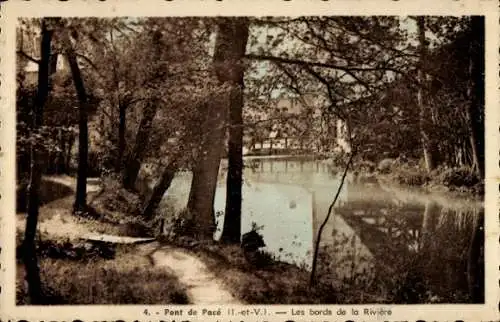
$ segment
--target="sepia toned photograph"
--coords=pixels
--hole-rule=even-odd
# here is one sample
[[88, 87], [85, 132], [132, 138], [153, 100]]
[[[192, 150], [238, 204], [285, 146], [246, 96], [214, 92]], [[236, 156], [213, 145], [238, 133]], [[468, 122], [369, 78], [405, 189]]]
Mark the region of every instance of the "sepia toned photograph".
[[15, 203], [15, 305], [148, 304], [236, 305], [267, 304], [485, 304], [485, 17], [480, 15], [440, 16], [435, 15], [397, 16], [223, 16], [79, 18], [57, 17], [18, 18], [15, 31], [16, 92]]

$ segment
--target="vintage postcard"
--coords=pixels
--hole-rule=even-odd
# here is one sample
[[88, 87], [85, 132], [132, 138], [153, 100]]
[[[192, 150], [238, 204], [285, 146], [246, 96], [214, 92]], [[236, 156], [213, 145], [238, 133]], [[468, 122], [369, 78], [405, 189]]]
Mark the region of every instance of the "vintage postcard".
[[9, 321], [257, 321], [499, 321], [499, 209], [500, 205], [499, 10], [497, 1], [399, 1], [377, 0], [343, 1], [194, 1], [52, 1], [9, 1], [1, 2], [0, 33], [0, 230], [0, 320]]

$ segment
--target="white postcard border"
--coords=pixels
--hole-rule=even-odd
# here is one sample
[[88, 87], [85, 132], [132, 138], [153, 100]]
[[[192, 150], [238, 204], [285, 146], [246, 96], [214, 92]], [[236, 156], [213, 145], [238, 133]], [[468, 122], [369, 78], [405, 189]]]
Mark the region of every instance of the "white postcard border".
[[[334, 321], [345, 320], [364, 321], [378, 319], [390, 321], [405, 320], [459, 320], [470, 321], [499, 319], [499, 289], [500, 249], [499, 245], [500, 191], [500, 158], [499, 43], [499, 11], [498, 2], [489, 0], [467, 1], [397, 1], [375, 0], [341, 1], [300, 0], [282, 1], [235, 1], [195, 0], [103, 1], [12, 1], [1, 3], [0, 34], [1, 47], [0, 76], [0, 191], [1, 227], [0, 280], [1, 286], [0, 319], [37, 321], [42, 320], [128, 320], [227, 321], [236, 319], [224, 315], [220, 317], [194, 316], [172, 317], [161, 315], [148, 316], [143, 313], [145, 309], [154, 312], [177, 308], [187, 310], [194, 307], [201, 312], [202, 307], [189, 305], [68, 306], [33, 307], [29, 306], [15, 306], [15, 269], [8, 264], [15, 262], [15, 202], [15, 92], [15, 26], [18, 17], [67, 16], [75, 17], [90, 16], [104, 17], [117, 16], [160, 16], [253, 15], [257, 16], [344, 15], [486, 15], [486, 82], [485, 163], [486, 170], [485, 215], [485, 283], [486, 303], [482, 305], [475, 304], [423, 305], [316, 305], [300, 306], [304, 308], [329, 308], [334, 312], [341, 308], [351, 313], [353, 309], [378, 308], [391, 309], [392, 315], [375, 318], [363, 315], [335, 315], [328, 317], [295, 317], [288, 315], [271, 315], [260, 318], [252, 317], [248, 318], [238, 317], [236, 321], [283, 321], [287, 319], [301, 321]], [[250, 308], [267, 308], [269, 312], [288, 311], [298, 306], [264, 305], [233, 306], [237, 309]], [[205, 308], [215, 310], [219, 308], [224, 312], [229, 306], [220, 305]]]

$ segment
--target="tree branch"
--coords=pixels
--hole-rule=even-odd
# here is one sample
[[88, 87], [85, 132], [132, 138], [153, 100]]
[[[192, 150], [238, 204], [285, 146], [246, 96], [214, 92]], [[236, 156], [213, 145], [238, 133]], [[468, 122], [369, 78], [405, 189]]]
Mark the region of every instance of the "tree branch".
[[40, 60], [38, 60], [32, 57], [26, 53], [22, 50], [17, 50], [16, 53], [29, 60], [32, 62], [37, 63], [35, 64], [40, 64]]
[[344, 184], [345, 179], [350, 166], [356, 153], [356, 148], [352, 152], [346, 165], [342, 176], [341, 181], [334, 198], [328, 209], [327, 215], [319, 228], [315, 244], [313, 260], [312, 268], [310, 278], [310, 287], [314, 286], [315, 282], [315, 275], [317, 259], [319, 251], [319, 247], [321, 239], [322, 233], [331, 215], [333, 208], [337, 201]]
[[392, 71], [399, 74], [402, 74], [402, 72], [394, 68], [385, 66], [381, 67], [368, 67], [346, 66], [334, 65], [334, 64], [318, 62], [308, 61], [303, 60], [286, 58], [267, 55], [247, 54], [246, 53], [245, 58], [250, 59], [261, 61], [268, 61], [280, 63], [296, 65], [301, 66], [307, 66], [320, 67], [324, 68], [344, 71], [350, 73], [357, 71], [360, 72], [381, 71], [383, 70], [388, 71]]
[[[99, 69], [97, 67], [92, 61], [91, 59], [84, 55], [80, 53], [75, 53], [75, 55], [79, 58], [81, 58], [95, 70], [99, 73]], [[100, 76], [102, 76], [101, 73]]]

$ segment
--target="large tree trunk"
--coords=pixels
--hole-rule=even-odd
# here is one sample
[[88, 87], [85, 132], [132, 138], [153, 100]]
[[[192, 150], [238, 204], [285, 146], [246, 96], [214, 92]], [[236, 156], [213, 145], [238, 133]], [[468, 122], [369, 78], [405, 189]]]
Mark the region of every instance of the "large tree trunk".
[[198, 155], [198, 160], [193, 169], [193, 175], [187, 208], [189, 213], [194, 219], [193, 234], [200, 239], [212, 239], [215, 226], [213, 206], [220, 163], [223, 151], [224, 126], [227, 116], [227, 105], [226, 100], [223, 96], [222, 98], [208, 98], [208, 103], [203, 104], [201, 108], [201, 113], [205, 113], [206, 119], [202, 127], [204, 136]]
[[[28, 284], [28, 291], [31, 304], [41, 304], [42, 300], [42, 294], [40, 274], [37, 260], [35, 240], [36, 234], [39, 210], [39, 194], [41, 178], [41, 167], [42, 159], [37, 147], [32, 144], [30, 148], [30, 179], [28, 187], [27, 216], [25, 234], [23, 244], [23, 260], [26, 272], [26, 280]], [[38, 81], [38, 90], [34, 106], [33, 117], [33, 132], [39, 129], [43, 122], [43, 112], [49, 91], [49, 69], [51, 49], [52, 31], [48, 29], [46, 19], [42, 20], [41, 41], [41, 59], [39, 64]]]
[[75, 201], [73, 207], [73, 213], [79, 213], [87, 211], [86, 193], [88, 162], [88, 110], [87, 112], [88, 99], [83, 80], [80, 69], [78, 65], [76, 57], [69, 35], [65, 31], [63, 38], [66, 53], [79, 103], [79, 131], [78, 160], [77, 181]]
[[[201, 157], [193, 170], [193, 179], [188, 204], [188, 209], [191, 216], [196, 216], [195, 227], [196, 234], [201, 238], [212, 238], [215, 225], [213, 206], [220, 163], [223, 151], [223, 143], [228, 106], [231, 105], [232, 112], [231, 121], [241, 124], [243, 74], [244, 70], [242, 62], [248, 37], [248, 22], [243, 18], [221, 18], [219, 21], [213, 61], [217, 77], [222, 86], [230, 85], [229, 101], [224, 94], [214, 102], [210, 102], [207, 117], [207, 121], [204, 127], [205, 141], [202, 145], [200, 153]], [[242, 131], [241, 126], [233, 126], [230, 135], [230, 146], [232, 157], [228, 178], [228, 198], [235, 198], [226, 205], [226, 215], [225, 222], [232, 227], [229, 232], [230, 238], [239, 241], [241, 208], [242, 142]], [[223, 238], [228, 239], [228, 233], [223, 233]]]
[[127, 164], [124, 170], [123, 179], [123, 184], [126, 189], [133, 191], [135, 190], [135, 183], [148, 145], [150, 132], [152, 127], [153, 120], [157, 111], [157, 101], [154, 99], [146, 103], [144, 107], [142, 118], [137, 132], [135, 144], [130, 156], [129, 156]]
[[435, 162], [433, 153], [432, 144], [429, 134], [429, 116], [428, 109], [425, 105], [423, 96], [425, 80], [424, 65], [426, 57], [426, 53], [427, 49], [425, 35], [425, 18], [420, 15], [417, 19], [418, 33], [420, 54], [419, 61], [418, 76], [419, 86], [417, 96], [417, 100], [419, 108], [419, 123], [421, 140], [424, 157], [427, 172], [432, 171], [435, 167]]
[[[237, 18], [220, 26], [219, 32], [224, 33], [223, 37], [228, 40], [231, 45], [227, 50], [231, 52], [231, 61], [223, 62], [235, 71], [230, 74], [222, 72], [218, 73], [220, 81], [227, 81], [231, 82], [231, 87], [229, 113], [228, 167], [226, 187], [227, 194], [225, 208], [224, 225], [221, 238], [222, 242], [236, 243], [240, 243], [241, 227], [242, 182], [243, 162], [242, 150], [243, 146], [243, 103], [244, 69], [242, 65], [242, 60], [245, 54], [246, 46], [249, 33], [247, 21], [240, 18]], [[227, 78], [228, 74], [231, 78]]]
[[144, 218], [151, 219], [158, 207], [161, 201], [163, 196], [170, 186], [173, 179], [178, 169], [178, 161], [175, 156], [169, 163], [164, 170], [159, 180], [156, 184], [154, 188], [151, 196], [147, 202], [144, 206], [142, 211], [142, 215]]

